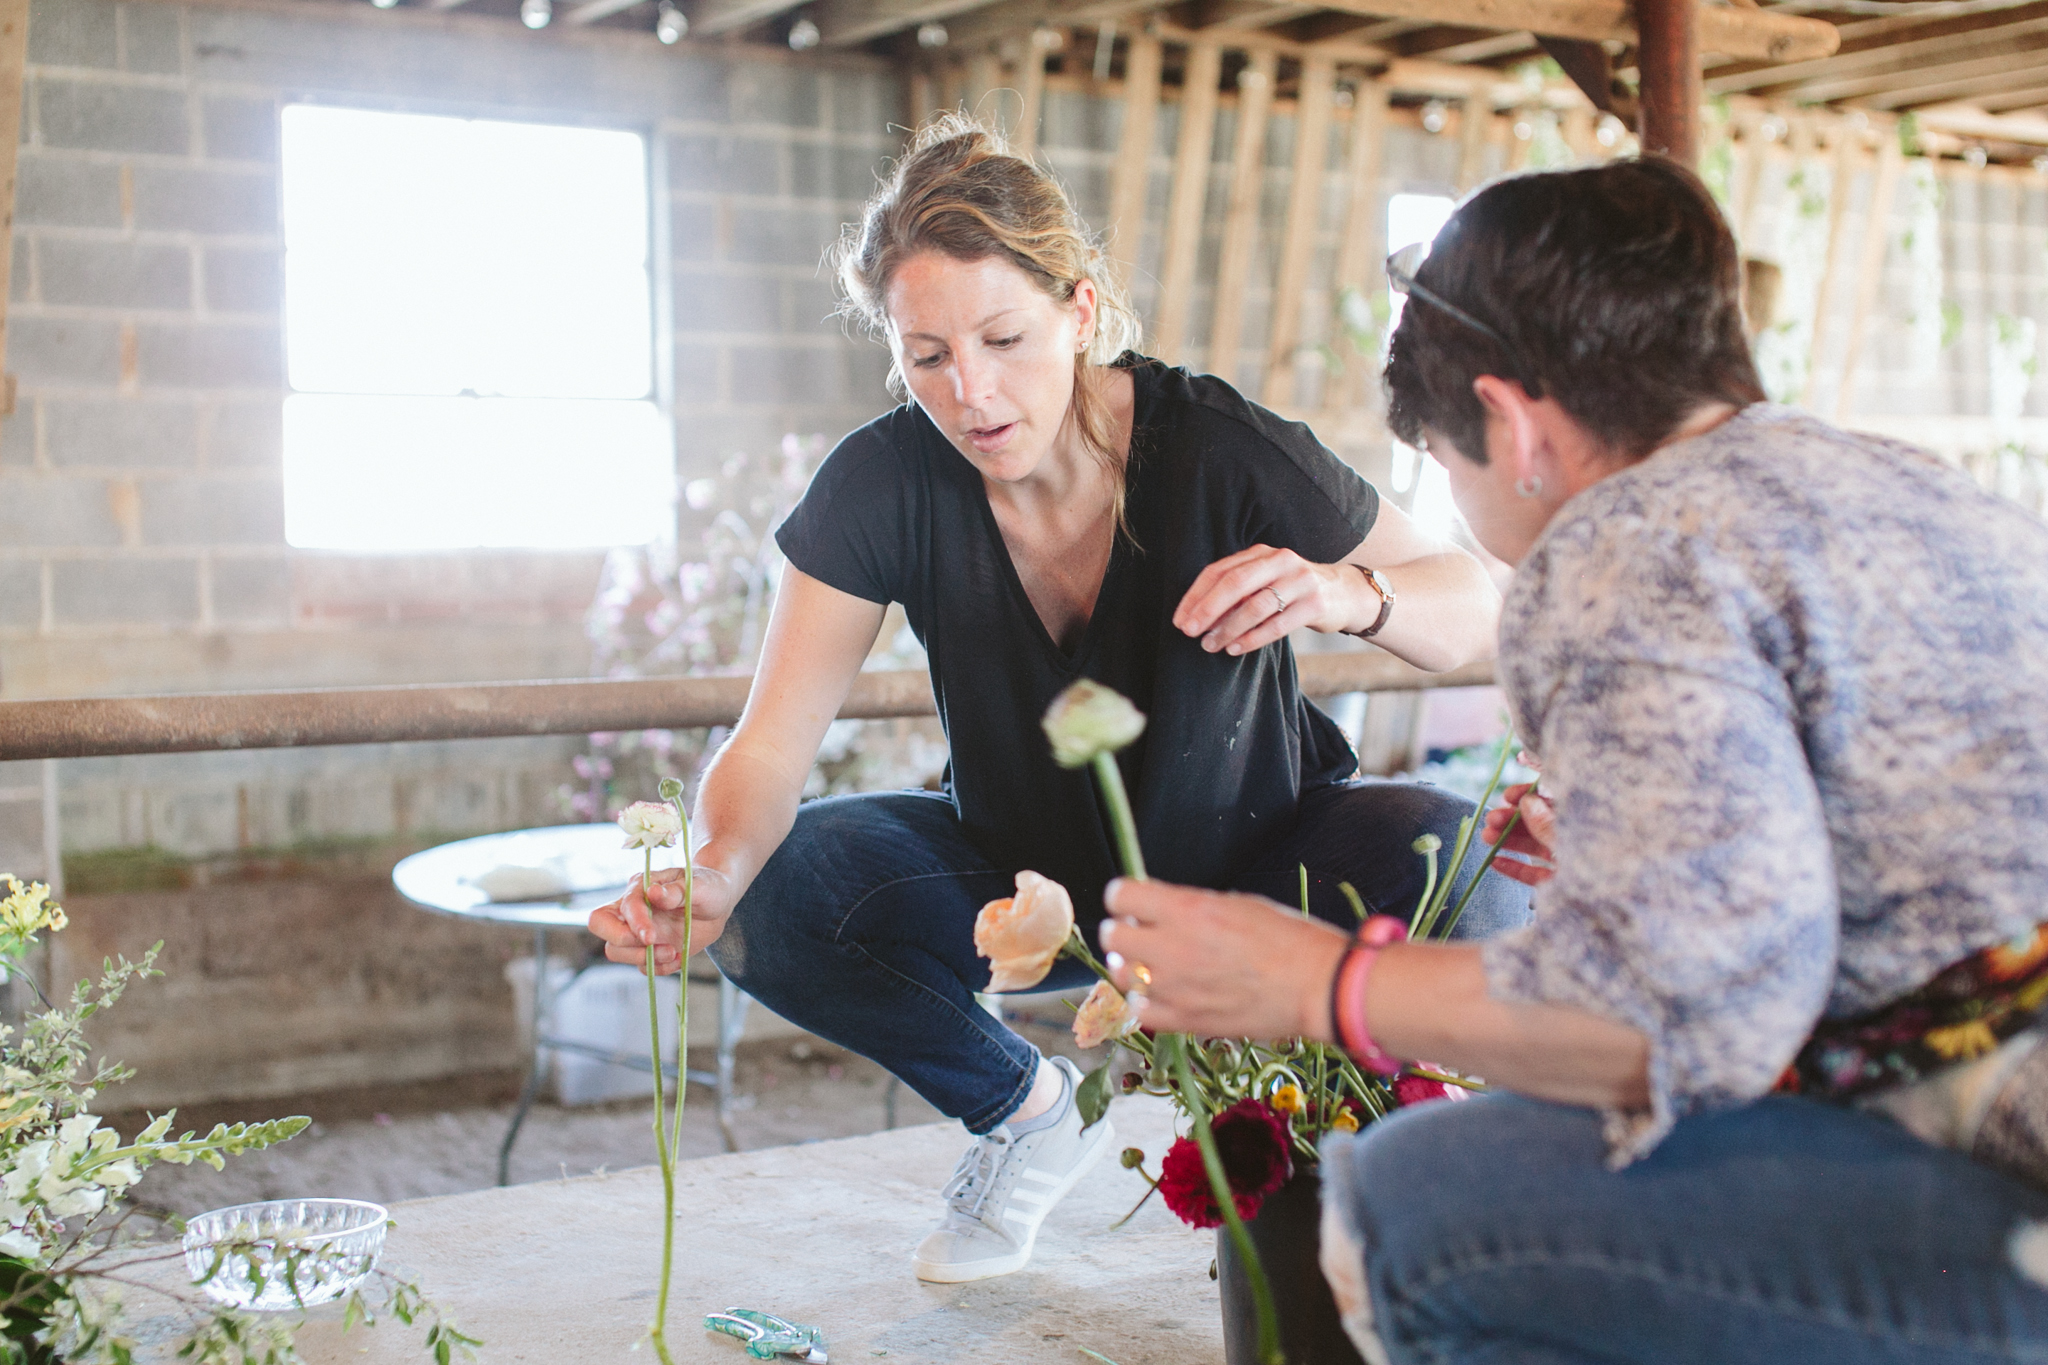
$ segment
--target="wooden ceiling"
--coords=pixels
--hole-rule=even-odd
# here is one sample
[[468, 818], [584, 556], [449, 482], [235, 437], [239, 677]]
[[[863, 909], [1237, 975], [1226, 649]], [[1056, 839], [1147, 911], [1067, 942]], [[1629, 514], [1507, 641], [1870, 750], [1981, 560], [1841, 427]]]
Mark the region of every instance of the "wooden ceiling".
[[[1284, 59], [1317, 49], [1370, 73], [1375, 67], [1492, 69], [1504, 76], [1547, 58], [1550, 78], [1568, 75], [1601, 106], [1627, 117], [1634, 74], [1628, 0], [1189, 0], [1163, 5], [1157, 0], [553, 0], [552, 28], [654, 31], [660, 5], [673, 2], [689, 22], [684, 44], [762, 44], [824, 51], [855, 50], [942, 65], [1001, 49], [1012, 62], [1021, 41], [1043, 53], [1050, 73], [1120, 77], [1125, 37], [1146, 28], [1178, 43], [1209, 36], [1233, 47], [1278, 49]], [[1864, 111], [1877, 120], [1907, 115], [1939, 133], [1934, 151], [1989, 147], [1994, 159], [2033, 159], [2048, 142], [2048, 0], [1706, 0], [1699, 16], [1708, 97]], [[518, 23], [521, 0], [396, 0], [395, 9], [463, 12]], [[1170, 56], [1164, 78], [1170, 86], [1180, 77]]]

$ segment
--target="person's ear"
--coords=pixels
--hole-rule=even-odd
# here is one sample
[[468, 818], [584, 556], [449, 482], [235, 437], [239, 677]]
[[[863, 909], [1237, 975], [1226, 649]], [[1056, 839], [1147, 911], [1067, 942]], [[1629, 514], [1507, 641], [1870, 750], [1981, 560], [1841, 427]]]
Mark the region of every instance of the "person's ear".
[[1099, 320], [1100, 304], [1099, 292], [1094, 282], [1084, 277], [1075, 284], [1071, 304], [1077, 329], [1078, 349], [1084, 350], [1092, 343]]
[[1472, 384], [1474, 394], [1491, 419], [1489, 427], [1497, 426], [1506, 438], [1503, 449], [1495, 449], [1492, 440], [1488, 442], [1487, 459], [1505, 459], [1518, 487], [1541, 488], [1542, 467], [1547, 464], [1546, 435], [1537, 414], [1537, 404], [1518, 381], [1491, 375], [1479, 375]]

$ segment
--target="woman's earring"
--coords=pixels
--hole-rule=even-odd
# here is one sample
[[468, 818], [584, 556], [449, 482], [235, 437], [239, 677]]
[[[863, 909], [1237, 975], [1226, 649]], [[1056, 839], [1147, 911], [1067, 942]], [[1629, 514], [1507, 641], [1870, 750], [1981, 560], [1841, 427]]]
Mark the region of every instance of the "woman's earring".
[[1514, 486], [1517, 494], [1525, 498], [1535, 498], [1540, 496], [1542, 492], [1542, 481], [1540, 476], [1533, 476], [1517, 480]]

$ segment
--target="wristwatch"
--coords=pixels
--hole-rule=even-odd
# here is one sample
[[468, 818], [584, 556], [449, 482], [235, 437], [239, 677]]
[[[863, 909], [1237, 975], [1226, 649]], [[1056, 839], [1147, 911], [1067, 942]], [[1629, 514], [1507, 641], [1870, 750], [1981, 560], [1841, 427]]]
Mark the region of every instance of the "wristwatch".
[[1396, 599], [1395, 592], [1382, 573], [1363, 565], [1353, 564], [1361, 573], [1379, 596], [1381, 603], [1379, 612], [1370, 626], [1355, 633], [1358, 638], [1370, 639], [1380, 631], [1390, 618]]

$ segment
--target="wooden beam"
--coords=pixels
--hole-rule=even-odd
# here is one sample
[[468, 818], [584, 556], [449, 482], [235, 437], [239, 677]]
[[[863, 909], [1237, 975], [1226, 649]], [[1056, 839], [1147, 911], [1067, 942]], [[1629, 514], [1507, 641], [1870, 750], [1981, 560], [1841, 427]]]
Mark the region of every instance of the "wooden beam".
[[18, 155], [21, 128], [30, 9], [29, 0], [0, 0], [0, 226], [4, 226], [4, 235], [0, 235], [0, 414], [11, 414], [15, 411], [16, 377], [6, 372], [7, 328], [7, 301], [11, 295], [11, 270]]
[[[1541, 35], [1637, 43], [1637, 26], [1628, 0], [1321, 0], [1326, 8], [1346, 12], [1502, 31], [1526, 30]], [[1824, 57], [1838, 50], [1838, 30], [1825, 21], [1771, 11], [1700, 5], [1696, 11], [1698, 50], [1728, 57], [1782, 62]]]
[[1190, 49], [1183, 80], [1179, 128], [1168, 211], [1154, 344], [1160, 357], [1176, 364], [1184, 354], [1211, 167], [1221, 65], [1221, 50], [1214, 42], [1200, 41]]
[[1455, 187], [1460, 197], [1478, 186], [1486, 177], [1486, 151], [1489, 144], [1495, 113], [1492, 101], [1475, 93], [1464, 100], [1459, 112], [1459, 157]]
[[2007, 51], [2017, 41], [2048, 32], [2048, 14], [2039, 14], [2014, 23], [1898, 43], [1814, 60], [1708, 77], [1704, 83], [1709, 94], [1731, 94], [1768, 90], [1797, 90], [1808, 83], [1858, 76], [1885, 76], [1920, 70], [1948, 59]]
[[1796, 71], [1825, 64], [1852, 63], [1852, 59], [1882, 58], [1883, 54], [1946, 40], [1965, 40], [2048, 15], [2048, 0], [2034, 0], [2024, 4], [2005, 6], [1994, 14], [1940, 14], [1929, 12], [1838, 26], [1841, 44], [1834, 56], [1776, 66], [1728, 61], [1710, 72], [1709, 79], [1716, 88], [1734, 92], [1774, 85], [1777, 73], [1789, 67]]
[[1112, 21], [1157, 8], [1161, 0], [1005, 0], [1001, 3], [984, 5], [946, 23], [952, 45], [971, 47], [1037, 29]]
[[930, 22], [943, 21], [987, 7], [998, 0], [819, 0], [810, 10], [819, 28], [822, 45], [829, 47], [850, 46]]
[[1637, 0], [1636, 14], [1640, 35], [1638, 53], [1640, 122], [1640, 142], [1644, 153], [1664, 155], [1686, 167], [1697, 166], [1699, 147], [1699, 113], [1703, 100], [1699, 54], [1698, 0]]
[[1276, 82], [1277, 58], [1271, 51], [1255, 52], [1239, 78], [1236, 129], [1229, 198], [1215, 288], [1207, 363], [1209, 371], [1234, 384], [1242, 341], [1245, 297], [1250, 281], [1263, 188], [1266, 129]]
[[1966, 102], [1973, 95], [2039, 84], [2048, 71], [2048, 44], [2015, 53], [1933, 68], [1921, 75], [1895, 77], [1882, 87], [1860, 92], [1859, 102], [1871, 108], [1893, 110], [1920, 104], [1953, 101]]
[[1456, 64], [1482, 63], [1536, 49], [1539, 45], [1537, 37], [1527, 32], [1512, 32], [1456, 43], [1445, 47], [1414, 50], [1412, 56]]
[[469, 0], [424, 0], [422, 8], [432, 11], [445, 11], [455, 9], [467, 4]]
[[583, 0], [563, 15], [561, 22], [567, 27], [581, 27], [609, 17], [639, 4], [643, 0]]
[[2026, 145], [2048, 145], [2048, 118], [1992, 115], [1972, 108], [1931, 107], [1914, 110], [1914, 118], [1922, 129], [1971, 138], [2011, 142]]
[[1159, 103], [1163, 49], [1158, 38], [1142, 32], [1133, 36], [1128, 46], [1121, 101], [1122, 117], [1119, 143], [1112, 169], [1109, 224], [1110, 255], [1127, 290], [1135, 287], [1137, 262], [1142, 242]]
[[745, 28], [794, 8], [802, 0], [699, 0], [696, 5], [686, 11], [691, 35], [706, 37], [715, 36]]
[[2030, 111], [2048, 103], [2048, 82], [2014, 90], [2005, 90], [1994, 95], [1980, 96], [1969, 101], [1969, 107], [1989, 114], [2007, 114]]
[[1297, 103], [1294, 156], [1285, 234], [1272, 307], [1271, 340], [1265, 382], [1265, 401], [1269, 406], [1293, 402], [1296, 352], [1301, 342], [1303, 297], [1308, 285], [1321, 218], [1329, 137], [1334, 109], [1336, 65], [1332, 58], [1311, 58], [1303, 65]]
[[1271, 0], [1209, 0], [1194, 6], [1194, 18], [1191, 26], [1198, 31], [1214, 33], [1236, 30], [1253, 30], [1296, 19], [1320, 11], [1321, 3], [1275, 3]]

